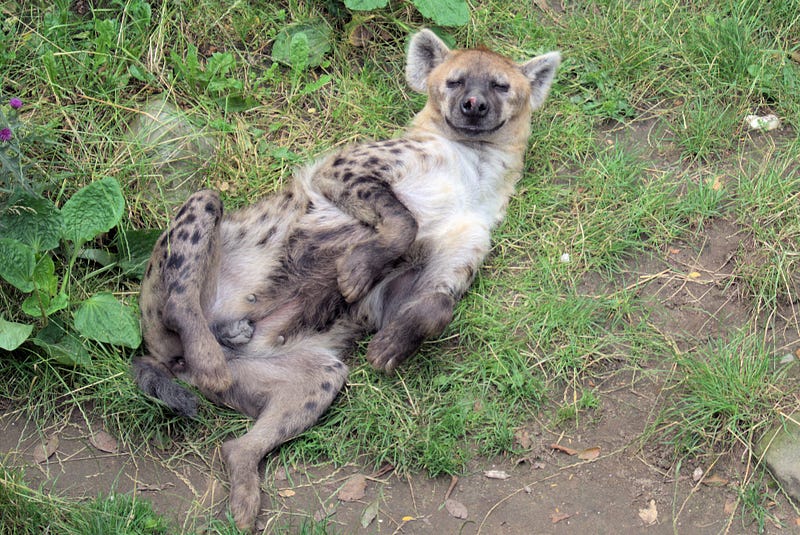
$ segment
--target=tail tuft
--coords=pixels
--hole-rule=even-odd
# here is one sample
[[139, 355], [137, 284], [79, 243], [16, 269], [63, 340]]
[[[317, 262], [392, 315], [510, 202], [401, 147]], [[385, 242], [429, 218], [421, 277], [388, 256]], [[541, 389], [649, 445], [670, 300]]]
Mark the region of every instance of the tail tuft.
[[165, 368], [150, 357], [142, 357], [133, 360], [133, 369], [135, 381], [144, 393], [161, 401], [177, 413], [183, 416], [194, 418], [197, 414], [197, 399], [195, 395], [174, 381], [173, 377]]

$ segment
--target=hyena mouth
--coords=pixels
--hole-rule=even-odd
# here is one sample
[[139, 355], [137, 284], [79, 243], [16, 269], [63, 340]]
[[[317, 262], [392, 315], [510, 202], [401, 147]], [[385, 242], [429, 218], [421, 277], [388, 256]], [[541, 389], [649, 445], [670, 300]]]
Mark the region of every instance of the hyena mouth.
[[486, 135], [494, 133], [500, 129], [505, 125], [506, 121], [504, 120], [492, 127], [487, 128], [480, 125], [455, 125], [449, 118], [445, 117], [445, 121], [450, 128], [460, 133], [475, 137], [477, 136]]

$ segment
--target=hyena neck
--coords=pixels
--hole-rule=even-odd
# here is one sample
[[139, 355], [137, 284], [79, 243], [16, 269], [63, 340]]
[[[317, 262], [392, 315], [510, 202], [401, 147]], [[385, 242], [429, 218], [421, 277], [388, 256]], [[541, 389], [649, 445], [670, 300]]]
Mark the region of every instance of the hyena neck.
[[454, 166], [454, 168], [473, 167], [475, 173], [484, 187], [490, 188], [507, 195], [511, 194], [515, 185], [520, 178], [522, 173], [524, 156], [527, 148], [527, 135], [522, 136], [520, 141], [507, 140], [506, 144], [492, 141], [464, 138], [454, 140], [450, 135], [425, 119], [424, 115], [420, 113], [411, 124], [405, 137], [421, 139], [439, 139], [442, 146], [447, 146], [453, 149], [445, 152], [453, 155], [458, 160], [445, 164]]

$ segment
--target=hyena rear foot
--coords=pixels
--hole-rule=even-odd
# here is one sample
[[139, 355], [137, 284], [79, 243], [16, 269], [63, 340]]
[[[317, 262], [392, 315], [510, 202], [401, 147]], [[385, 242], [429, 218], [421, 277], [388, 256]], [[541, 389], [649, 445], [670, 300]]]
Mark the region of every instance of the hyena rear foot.
[[455, 302], [452, 296], [439, 292], [421, 296], [399, 308], [373, 337], [368, 346], [366, 357], [374, 368], [390, 373], [401, 363], [416, 352], [426, 339], [440, 335], [451, 321]]
[[217, 324], [213, 326], [213, 331], [219, 343], [231, 348], [243, 345], [250, 341], [254, 332], [254, 322], [248, 319], [243, 319], [223, 324]]

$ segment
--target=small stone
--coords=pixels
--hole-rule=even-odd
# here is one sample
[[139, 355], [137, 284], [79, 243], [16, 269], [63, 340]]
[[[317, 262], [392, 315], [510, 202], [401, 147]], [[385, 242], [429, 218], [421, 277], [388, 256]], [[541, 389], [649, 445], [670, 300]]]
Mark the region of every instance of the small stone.
[[800, 412], [795, 412], [786, 419], [785, 423], [778, 423], [773, 429], [766, 433], [756, 445], [756, 455], [761, 458], [777, 481], [779, 481], [784, 490], [795, 500], [800, 501], [800, 423]]

